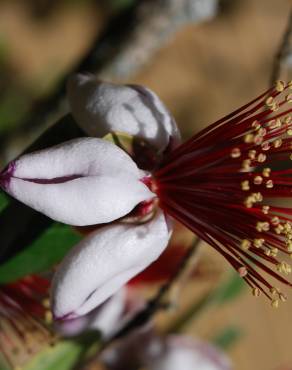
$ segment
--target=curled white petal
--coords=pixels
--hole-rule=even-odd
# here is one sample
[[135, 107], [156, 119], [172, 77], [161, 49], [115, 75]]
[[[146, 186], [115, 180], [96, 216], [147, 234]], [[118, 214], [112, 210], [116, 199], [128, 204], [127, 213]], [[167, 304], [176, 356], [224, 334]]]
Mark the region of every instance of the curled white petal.
[[141, 173], [131, 158], [115, 145], [97, 138], [85, 138], [70, 141], [52, 148], [26, 155], [14, 162], [5, 190], [17, 199], [36, 210], [41, 212], [55, 220], [72, 225], [81, 226], [110, 222], [127, 214], [140, 202], [154, 196], [140, 180]]
[[141, 86], [133, 85], [119, 85], [97, 81], [94, 76], [78, 74], [71, 77], [68, 84], [68, 94], [71, 110], [74, 117], [78, 123], [89, 135], [94, 136], [101, 137], [112, 131], [118, 131], [127, 133], [145, 139], [151, 144], [159, 150], [165, 149], [171, 140], [174, 144], [180, 141], [180, 136], [179, 131], [173, 118], [156, 94], [150, 90]]
[[65, 258], [59, 267], [53, 280], [52, 295], [54, 317], [64, 317], [73, 318], [87, 313], [102, 303], [118, 290], [134, 276], [144, 269], [159, 256], [166, 247], [169, 239], [169, 231], [163, 213], [159, 212], [151, 221], [141, 225], [117, 224], [107, 226], [91, 234], [77, 245]]
[[85, 331], [92, 330], [96, 330], [100, 332], [103, 338], [107, 338], [115, 332], [119, 326], [122, 318], [125, 311], [127, 300], [127, 294], [126, 289], [122, 288], [115, 294], [106, 301], [101, 305], [86, 315], [70, 320], [60, 321], [56, 323], [56, 328], [58, 332], [62, 335], [66, 337], [75, 336]]

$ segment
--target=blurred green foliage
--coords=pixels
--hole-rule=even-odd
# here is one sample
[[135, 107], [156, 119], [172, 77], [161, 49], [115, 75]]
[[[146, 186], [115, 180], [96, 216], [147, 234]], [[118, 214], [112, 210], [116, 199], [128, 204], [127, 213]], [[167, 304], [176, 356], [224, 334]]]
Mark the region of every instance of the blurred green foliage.
[[65, 255], [82, 237], [74, 231], [71, 227], [55, 223], [52, 227], [48, 229], [27, 248], [13, 257], [5, 263], [0, 266], [0, 283], [7, 283], [18, 279], [26, 275], [43, 272], [48, 270], [61, 260]]

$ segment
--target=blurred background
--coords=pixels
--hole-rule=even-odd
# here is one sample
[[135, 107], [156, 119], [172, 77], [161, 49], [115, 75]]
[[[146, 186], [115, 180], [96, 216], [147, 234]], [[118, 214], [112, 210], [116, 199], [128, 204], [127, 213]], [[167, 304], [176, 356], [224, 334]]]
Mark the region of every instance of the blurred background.
[[[192, 1], [201, 5], [197, 8], [191, 1], [77, 0], [1, 0], [0, 5], [0, 161], [2, 166], [18, 154], [42, 132], [68, 109], [63, 101], [65, 80], [71, 70], [84, 66], [108, 80], [146, 85], [158, 94], [174, 115], [185, 138], [259, 94], [268, 87], [274, 58], [287, 22], [291, 5], [291, 0], [223, 0], [215, 7], [215, 2]], [[213, 338], [216, 332], [225, 327], [236, 327], [240, 332], [239, 339], [227, 349], [237, 370], [292, 370], [291, 332], [292, 326], [292, 301], [291, 292], [288, 302], [275, 310], [263, 299], [255, 299], [247, 288], [241, 295], [227, 304], [204, 311], [197, 320], [186, 327], [186, 331], [205, 339]], [[208, 247], [204, 245], [202, 249], [203, 258], [212, 278], [197, 280], [186, 288], [180, 309], [184, 308], [193, 297], [217, 282], [217, 275], [211, 270], [229, 271], [230, 267]], [[169, 313], [158, 319], [162, 326], [167, 326], [176, 313]], [[83, 59], [92, 50], [94, 44], [96, 59]], [[188, 8], [183, 7], [188, 2]]]

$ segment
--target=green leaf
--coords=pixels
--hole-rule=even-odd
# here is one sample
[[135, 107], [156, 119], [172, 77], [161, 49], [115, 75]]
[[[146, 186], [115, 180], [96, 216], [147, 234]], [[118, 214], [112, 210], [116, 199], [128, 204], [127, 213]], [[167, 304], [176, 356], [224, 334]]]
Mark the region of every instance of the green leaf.
[[72, 368], [74, 364], [78, 361], [83, 352], [83, 346], [79, 343], [75, 341], [63, 341], [51, 347], [48, 347], [43, 351], [33, 358], [27, 365], [23, 367], [23, 370], [68, 370]]
[[232, 326], [230, 327], [224, 328], [223, 330], [214, 337], [212, 341], [214, 345], [224, 350], [227, 350], [233, 345], [240, 339], [242, 335], [242, 331], [237, 327]]
[[7, 283], [18, 279], [28, 274], [40, 273], [49, 269], [55, 264], [59, 262], [64, 256], [81, 238], [71, 227], [59, 224], [53, 224], [53, 226], [48, 229], [27, 248], [0, 266], [0, 283]]

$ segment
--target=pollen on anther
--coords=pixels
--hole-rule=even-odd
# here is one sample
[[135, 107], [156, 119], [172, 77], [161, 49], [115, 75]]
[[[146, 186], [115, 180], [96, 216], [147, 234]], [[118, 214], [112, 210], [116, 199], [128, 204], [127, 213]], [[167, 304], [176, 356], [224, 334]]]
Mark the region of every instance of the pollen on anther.
[[257, 248], [261, 248], [264, 244], [265, 243], [265, 239], [261, 238], [257, 238], [253, 240], [253, 246]]
[[264, 168], [262, 172], [262, 175], [265, 177], [269, 177], [271, 173], [271, 168]]
[[253, 181], [255, 185], [261, 185], [263, 181], [263, 178], [262, 177], [258, 175], [258, 176], [255, 177]]
[[231, 157], [234, 158], [239, 158], [241, 156], [241, 152], [239, 148], [233, 148], [231, 152]]
[[253, 296], [258, 297], [259, 297], [261, 292], [260, 293], [260, 289], [255, 287], [255, 288], [252, 289], [252, 292]]
[[258, 221], [256, 225], [256, 227], [257, 231], [261, 232], [265, 231], [269, 231], [270, 226], [268, 222], [264, 222]]
[[245, 180], [241, 182], [241, 188], [243, 191], [247, 191], [250, 190], [249, 181], [247, 180]]
[[248, 153], [249, 158], [252, 160], [254, 160], [256, 157], [256, 150], [250, 150]]
[[266, 206], [268, 205], [262, 207], [262, 211], [264, 214], [268, 214], [270, 207], [271, 206]]
[[244, 250], [248, 250], [250, 248], [251, 244], [251, 242], [247, 239], [243, 239], [241, 242], [241, 248]]
[[279, 217], [278, 216], [274, 216], [271, 220], [271, 224], [274, 226], [275, 226], [279, 225], [280, 221]]
[[281, 80], [277, 80], [279, 81], [276, 81], [275, 87], [278, 92], [282, 92], [285, 88], [285, 83]]
[[277, 299], [273, 299], [275, 300], [272, 300], [271, 304], [273, 308], [278, 308], [279, 306], [279, 300]]
[[245, 266], [241, 266], [243, 267], [238, 268], [238, 270], [237, 270], [240, 276], [241, 277], [245, 277], [248, 273], [248, 272]]
[[272, 180], [268, 180], [266, 183], [266, 188], [273, 188], [274, 185]]
[[274, 148], [278, 148], [281, 147], [282, 143], [282, 139], [276, 139], [273, 143]]
[[257, 158], [258, 162], [263, 163], [266, 159], [266, 155], [264, 153], [260, 153]]

